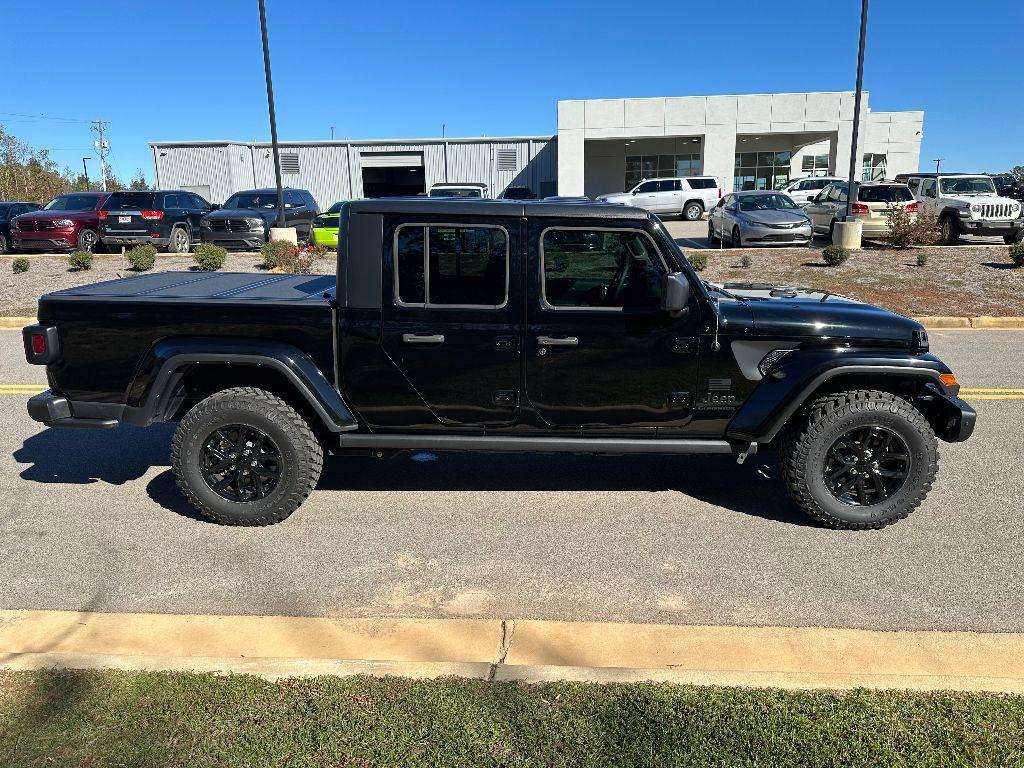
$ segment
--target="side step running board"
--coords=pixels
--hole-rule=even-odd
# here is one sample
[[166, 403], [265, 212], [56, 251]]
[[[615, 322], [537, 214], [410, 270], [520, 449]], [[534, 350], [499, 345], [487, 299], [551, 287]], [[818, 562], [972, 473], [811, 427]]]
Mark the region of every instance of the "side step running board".
[[509, 452], [545, 452], [639, 454], [734, 454], [756, 452], [756, 443], [752, 452], [746, 444], [734, 444], [723, 440], [606, 438], [476, 436], [446, 435], [341, 434], [338, 438], [338, 448], [418, 450], [435, 450]]

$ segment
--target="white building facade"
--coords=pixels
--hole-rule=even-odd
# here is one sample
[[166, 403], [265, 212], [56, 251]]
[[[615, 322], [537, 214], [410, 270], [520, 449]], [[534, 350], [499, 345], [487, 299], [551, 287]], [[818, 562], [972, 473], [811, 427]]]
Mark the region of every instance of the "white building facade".
[[[560, 196], [596, 195], [629, 190], [643, 178], [694, 175], [716, 176], [725, 190], [772, 189], [798, 176], [848, 175], [852, 140], [855, 94], [851, 92], [773, 94], [559, 101], [558, 106], [558, 187]], [[863, 95], [857, 156], [863, 179], [881, 178], [918, 170], [924, 112], [871, 112], [866, 91]]]
[[[500, 196], [508, 186], [528, 187], [537, 197], [597, 195], [628, 190], [645, 178], [696, 175], [715, 175], [724, 189], [773, 189], [798, 176], [848, 175], [854, 111], [853, 92], [807, 93], [559, 101], [557, 107], [557, 136], [541, 136], [280, 142], [284, 185], [309, 190], [323, 209], [341, 200], [426, 193], [435, 183], [485, 183], [492, 198]], [[151, 142], [157, 189], [190, 189], [219, 204], [238, 190], [275, 186], [271, 146], [264, 142], [212, 141]], [[863, 96], [858, 153], [862, 179], [881, 178], [918, 170], [924, 112], [871, 112], [867, 92]]]

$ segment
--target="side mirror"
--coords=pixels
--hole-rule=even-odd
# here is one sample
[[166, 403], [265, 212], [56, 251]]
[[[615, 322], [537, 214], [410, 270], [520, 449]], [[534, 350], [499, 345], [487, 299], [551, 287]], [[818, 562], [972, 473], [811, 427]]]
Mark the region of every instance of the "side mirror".
[[634, 195], [638, 194], [638, 190], [636, 189], [635, 189], [631, 191], [631, 194]]
[[662, 302], [662, 310], [674, 313], [681, 313], [688, 308], [689, 302], [690, 284], [685, 274], [680, 272], [666, 274], [663, 279]]

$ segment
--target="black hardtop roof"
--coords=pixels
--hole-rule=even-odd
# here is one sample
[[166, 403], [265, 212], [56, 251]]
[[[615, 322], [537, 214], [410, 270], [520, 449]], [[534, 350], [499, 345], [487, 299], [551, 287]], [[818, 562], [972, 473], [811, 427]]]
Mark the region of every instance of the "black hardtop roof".
[[[233, 192], [231, 196], [238, 194], [250, 194], [255, 193], [259, 194], [268, 193], [276, 194], [277, 190], [275, 186], [274, 188], [264, 188], [240, 190]], [[300, 188], [296, 188], [288, 186], [282, 187], [282, 191], [299, 191], [306, 192], [307, 190]]]
[[918, 173], [907, 173], [897, 174], [896, 180], [900, 180], [913, 177], [926, 178], [952, 177], [959, 176], [989, 176], [992, 174], [984, 173], [947, 172], [934, 173], [936, 172], [920, 172]]
[[355, 201], [347, 203], [352, 214], [365, 213], [392, 214], [422, 214], [539, 217], [555, 217], [609, 219], [650, 219], [653, 215], [642, 209], [613, 203], [547, 200], [470, 199], [462, 198], [430, 198], [417, 196], [413, 197], [397, 197]]

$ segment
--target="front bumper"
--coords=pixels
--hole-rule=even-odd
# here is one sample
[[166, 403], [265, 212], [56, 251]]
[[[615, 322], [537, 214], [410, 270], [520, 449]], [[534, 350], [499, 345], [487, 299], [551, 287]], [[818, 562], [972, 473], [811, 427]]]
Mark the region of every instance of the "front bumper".
[[930, 411], [931, 421], [938, 437], [946, 442], [962, 442], [968, 440], [973, 433], [976, 423], [976, 412], [970, 405], [955, 395], [935, 392], [925, 404], [926, 409]]
[[266, 242], [266, 236], [264, 231], [257, 230], [247, 231], [222, 231], [203, 228], [200, 233], [201, 242], [220, 245], [226, 248], [244, 248], [252, 250], [259, 250]]
[[976, 220], [961, 216], [959, 221], [962, 233], [982, 236], [995, 235], [1001, 236], [1015, 234], [1024, 229], [1024, 219], [1004, 220], [1000, 221], [984, 220]]
[[331, 248], [337, 248], [338, 242], [338, 228], [322, 228], [314, 227], [312, 231], [314, 240], [317, 245], [322, 245]]
[[51, 237], [27, 237], [18, 233], [12, 233], [12, 246], [17, 250], [24, 250], [28, 251], [35, 250], [43, 251], [54, 250], [73, 250], [77, 241], [77, 236], [67, 235], [63, 233], [57, 234]]
[[741, 234], [744, 244], [788, 244], [805, 245], [810, 242], [812, 235], [812, 229], [810, 224], [794, 228], [780, 228], [761, 226], [747, 223], [741, 225]]
[[113, 418], [93, 417], [82, 418], [74, 416], [71, 404], [66, 398], [53, 394], [49, 389], [29, 399], [27, 407], [30, 418], [49, 427], [99, 429], [109, 429], [117, 426], [118, 420]]

